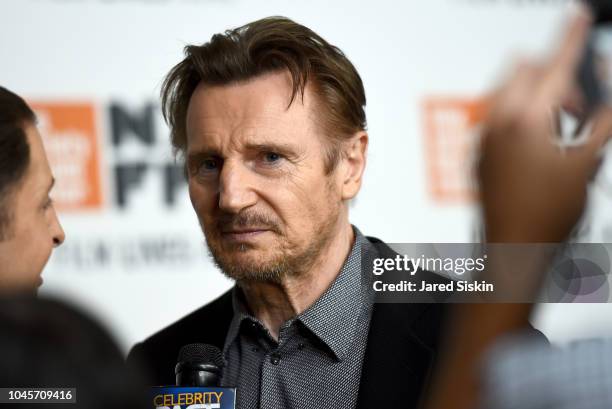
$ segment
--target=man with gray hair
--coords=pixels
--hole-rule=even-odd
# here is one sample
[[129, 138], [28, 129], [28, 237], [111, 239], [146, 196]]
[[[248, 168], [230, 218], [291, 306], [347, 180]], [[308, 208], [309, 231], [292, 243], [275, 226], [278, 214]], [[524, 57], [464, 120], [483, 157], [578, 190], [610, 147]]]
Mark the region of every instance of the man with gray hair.
[[221, 384], [238, 387], [238, 408], [330, 407], [334, 408], [415, 407], [432, 364], [442, 313], [440, 304], [374, 304], [370, 291], [363, 291], [361, 271], [362, 253], [381, 254], [377, 239], [366, 237], [349, 222], [349, 201], [359, 193], [365, 168], [368, 142], [365, 111], [365, 91], [357, 70], [341, 51], [308, 28], [283, 17], [269, 17], [213, 36], [207, 44], [185, 47], [185, 58], [170, 71], [162, 87], [162, 108], [170, 126], [173, 148], [185, 158], [190, 197], [214, 260], [224, 274], [236, 281], [233, 290], [134, 347], [127, 359], [147, 363], [157, 384], [174, 384], [173, 370], [180, 347], [189, 343], [209, 343], [221, 349], [226, 363]]

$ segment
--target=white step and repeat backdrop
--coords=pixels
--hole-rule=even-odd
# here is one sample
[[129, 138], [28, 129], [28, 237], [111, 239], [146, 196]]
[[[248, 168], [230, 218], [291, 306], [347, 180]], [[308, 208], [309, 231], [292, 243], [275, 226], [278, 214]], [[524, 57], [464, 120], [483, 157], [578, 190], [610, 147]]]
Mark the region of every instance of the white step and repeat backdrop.
[[[471, 151], [482, 114], [482, 99], [519, 53], [536, 54], [552, 43], [567, 10], [569, 1], [529, 0], [328, 1], [244, 0], [2, 0], [0, 7], [0, 84], [22, 95], [35, 107], [58, 184], [54, 195], [67, 236], [66, 244], [56, 251], [45, 272], [43, 292], [69, 298], [97, 316], [114, 332], [124, 349], [222, 293], [232, 285], [211, 264], [180, 171], [171, 154], [167, 129], [159, 113], [159, 86], [166, 72], [181, 59], [184, 45], [206, 42], [213, 34], [265, 16], [282, 14], [310, 27], [348, 54], [365, 82], [371, 148], [363, 190], [351, 209], [351, 219], [364, 233], [391, 242], [467, 242], [478, 237], [478, 217], [469, 170], [473, 163]], [[612, 309], [607, 305], [545, 305], [534, 320], [554, 341], [611, 332]], [[588, 234], [595, 241], [612, 241], [612, 222], [602, 213]], [[612, 200], [602, 195], [601, 208]]]

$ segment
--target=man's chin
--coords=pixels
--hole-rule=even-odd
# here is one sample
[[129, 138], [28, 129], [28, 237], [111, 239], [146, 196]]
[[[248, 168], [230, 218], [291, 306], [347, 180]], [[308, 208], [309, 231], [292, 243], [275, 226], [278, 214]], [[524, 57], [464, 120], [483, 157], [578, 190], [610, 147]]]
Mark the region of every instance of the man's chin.
[[40, 287], [39, 285], [32, 283], [22, 283], [24, 284], [7, 285], [0, 287], [0, 298], [10, 296], [23, 296], [27, 297], [32, 296], [37, 297]]
[[284, 275], [285, 267], [279, 257], [265, 257], [259, 249], [246, 249], [231, 251], [223, 251], [222, 254], [212, 252], [213, 260], [226, 276], [237, 281], [277, 281]]

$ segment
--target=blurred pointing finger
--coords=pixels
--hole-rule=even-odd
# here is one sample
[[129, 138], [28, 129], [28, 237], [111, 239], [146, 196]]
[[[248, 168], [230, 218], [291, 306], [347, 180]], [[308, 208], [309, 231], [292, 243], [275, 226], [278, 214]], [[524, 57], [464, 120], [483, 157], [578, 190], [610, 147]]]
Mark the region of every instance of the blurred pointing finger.
[[559, 102], [571, 88], [575, 74], [576, 68], [583, 56], [585, 44], [589, 34], [592, 18], [590, 12], [585, 6], [578, 3], [577, 10], [571, 20], [568, 28], [563, 36], [559, 47], [550, 60], [550, 70], [544, 79], [542, 86], [547, 99]]

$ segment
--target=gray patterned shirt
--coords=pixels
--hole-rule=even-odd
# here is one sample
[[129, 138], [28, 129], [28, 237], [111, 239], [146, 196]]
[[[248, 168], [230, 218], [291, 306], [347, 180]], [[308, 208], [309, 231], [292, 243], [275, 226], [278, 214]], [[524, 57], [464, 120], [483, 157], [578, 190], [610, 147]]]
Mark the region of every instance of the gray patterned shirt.
[[280, 329], [278, 343], [260, 321], [247, 312], [240, 290], [235, 287], [233, 291], [234, 316], [227, 335], [223, 351], [226, 362], [221, 385], [237, 387], [237, 409], [289, 409], [321, 407], [339, 409], [355, 408], [359, 388], [362, 364], [367, 341], [372, 304], [366, 292], [361, 291], [361, 249], [370, 243], [355, 227], [355, 242], [337, 278], [321, 297], [304, 312], [284, 323]]

